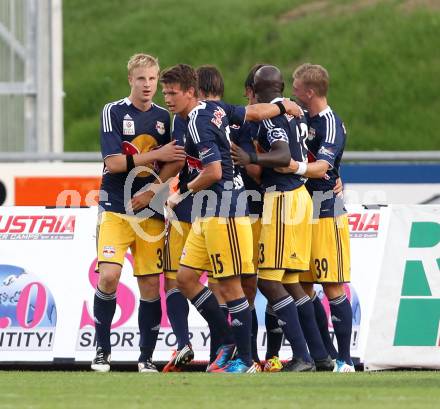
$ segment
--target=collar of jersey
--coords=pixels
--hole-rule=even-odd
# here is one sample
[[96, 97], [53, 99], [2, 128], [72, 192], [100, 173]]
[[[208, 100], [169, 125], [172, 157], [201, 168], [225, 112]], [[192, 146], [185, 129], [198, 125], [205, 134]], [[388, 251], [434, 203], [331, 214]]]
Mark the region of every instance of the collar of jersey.
[[195, 112], [201, 109], [207, 108], [206, 107], [206, 103], [202, 101], [198, 101], [198, 104], [188, 113], [188, 117], [189, 117]]
[[283, 97], [278, 97], [274, 98], [274, 99], [269, 102], [271, 103], [281, 102], [283, 101]]
[[317, 114], [321, 117], [328, 113], [332, 111], [330, 107], [328, 105], [325, 109], [318, 113], [320, 114]]

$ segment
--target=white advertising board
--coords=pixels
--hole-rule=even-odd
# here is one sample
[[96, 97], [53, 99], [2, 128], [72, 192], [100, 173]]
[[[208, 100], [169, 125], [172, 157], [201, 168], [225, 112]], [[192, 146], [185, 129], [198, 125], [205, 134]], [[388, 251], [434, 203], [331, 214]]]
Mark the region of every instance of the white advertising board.
[[[94, 271], [96, 263], [95, 232], [97, 209], [49, 209], [41, 207], [0, 207], [0, 362], [51, 362], [54, 358], [74, 360], [84, 362], [93, 359], [95, 346], [93, 320], [93, 298], [98, 277]], [[369, 326], [388, 228], [390, 208], [384, 207], [368, 209], [358, 205], [348, 207], [351, 235], [352, 282], [346, 289], [353, 307], [352, 355], [363, 360]], [[112, 327], [112, 361], [136, 361], [138, 354], [137, 307], [139, 300], [136, 280], [132, 277], [132, 256], [127, 254], [122, 276], [117, 293], [118, 305]], [[207, 325], [191, 305], [189, 323], [196, 360], [207, 360], [209, 355], [209, 333]], [[167, 361], [176, 342], [166, 315], [166, 307], [163, 296], [161, 329], [154, 357], [158, 361]], [[260, 324], [258, 340], [260, 357], [264, 357], [266, 342], [264, 323], [265, 299], [259, 294], [256, 301], [256, 308]], [[288, 358], [291, 354], [289, 345], [284, 345], [281, 352], [281, 358]], [[329, 311], [328, 302], [324, 299], [324, 307]]]

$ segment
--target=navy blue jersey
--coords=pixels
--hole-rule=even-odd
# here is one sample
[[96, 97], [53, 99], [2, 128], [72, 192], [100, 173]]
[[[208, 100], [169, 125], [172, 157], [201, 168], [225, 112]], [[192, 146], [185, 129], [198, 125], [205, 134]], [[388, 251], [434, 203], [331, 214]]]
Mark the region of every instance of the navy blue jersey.
[[[259, 124], [258, 123], [252, 122], [246, 122], [241, 126], [235, 125], [231, 125], [230, 129], [231, 133], [230, 132], [231, 141], [242, 148], [246, 153], [256, 152], [254, 140], [257, 136]], [[260, 185], [251, 177], [247, 173], [245, 167], [239, 167], [246, 191], [256, 191], [260, 196], [262, 200], [256, 200], [249, 196], [247, 197], [248, 201], [249, 211], [251, 215], [257, 215], [261, 217], [263, 209], [263, 191]]]
[[243, 198], [245, 194], [242, 178], [232, 161], [230, 153], [229, 123], [226, 111], [223, 107], [228, 105], [220, 101], [201, 101], [188, 115], [187, 131], [185, 143], [185, 150], [188, 156], [187, 163], [188, 170], [196, 176], [204, 166], [214, 162], [220, 162], [222, 169], [222, 179], [201, 192], [194, 193], [192, 216], [213, 216], [228, 217], [243, 216], [248, 214], [247, 203]]
[[[144, 112], [137, 109], [127, 97], [118, 101], [107, 104], [103, 109], [101, 119], [101, 152], [103, 159], [115, 155], [129, 155], [148, 152], [170, 142], [170, 120], [168, 111], [154, 103], [149, 110]], [[128, 173], [124, 172], [118, 173], [109, 173], [104, 165], [101, 188], [102, 192], [99, 204], [103, 210], [119, 213], [126, 213], [124, 204], [124, 186]], [[155, 181], [155, 177], [147, 172], [142, 172], [135, 178], [131, 188], [131, 197], [149, 183]], [[154, 172], [159, 173], [159, 164], [154, 163]], [[155, 212], [153, 217], [162, 218], [162, 214]]]
[[[198, 154], [194, 156], [187, 152], [186, 162], [183, 169], [179, 172], [179, 181], [188, 183], [195, 178], [196, 178], [203, 168], [203, 164]], [[197, 211], [192, 214], [194, 195], [188, 195], [180, 203], [175, 206], [174, 211], [178, 220], [188, 222], [192, 222], [194, 217], [191, 216], [197, 216]], [[231, 105], [221, 101], [214, 101], [218, 105], [225, 111], [228, 122], [240, 125], [244, 123], [246, 110], [241, 106]], [[185, 146], [188, 133], [188, 120], [175, 116], [173, 120], [172, 139], [175, 139], [177, 144], [181, 146]]]
[[[346, 140], [346, 131], [343, 123], [339, 117], [332, 111], [330, 107], [327, 108], [311, 118], [306, 111], [306, 118], [308, 126], [308, 137], [306, 142], [309, 150], [308, 155], [308, 161], [313, 162], [319, 160], [327, 162], [330, 166], [324, 178], [318, 179], [308, 179], [306, 186], [313, 197], [313, 192], [332, 192], [339, 174], [339, 168]], [[337, 203], [335, 207], [335, 200], [342, 201], [342, 198], [336, 198], [333, 193], [333, 197], [322, 202], [320, 206], [320, 217], [330, 217], [341, 214], [343, 209], [343, 203]]]
[[[289, 146], [291, 158], [297, 161], [306, 161], [307, 155], [307, 148], [304, 141], [307, 137], [307, 125], [304, 119], [300, 119], [284, 114], [267, 120], [263, 120], [259, 125], [258, 136], [258, 148], [259, 152], [269, 152], [272, 144], [278, 141], [286, 142]], [[266, 190], [270, 188], [276, 191], [289, 191], [294, 190], [302, 186], [305, 181], [305, 177], [291, 173], [280, 173], [271, 168], [263, 167], [262, 178], [262, 187]], [[282, 99], [275, 99], [274, 101]]]

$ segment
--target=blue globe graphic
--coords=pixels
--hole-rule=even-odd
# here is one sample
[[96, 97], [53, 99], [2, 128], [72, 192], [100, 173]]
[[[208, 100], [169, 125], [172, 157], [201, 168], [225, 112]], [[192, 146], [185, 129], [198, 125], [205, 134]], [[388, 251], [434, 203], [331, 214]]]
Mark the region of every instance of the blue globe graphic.
[[[33, 274], [27, 272], [22, 268], [17, 266], [0, 264], [0, 318], [4, 317], [9, 318], [11, 327], [19, 327], [20, 325], [17, 319], [17, 304], [24, 288], [29, 284], [33, 282], [37, 282], [43, 285], [40, 279]], [[56, 326], [57, 317], [55, 301], [49, 289], [45, 285], [46, 297], [46, 309], [42, 318], [36, 328], [44, 327], [49, 328]], [[34, 287], [31, 291], [29, 297], [29, 310], [26, 319], [27, 325], [33, 322], [37, 296], [37, 289]]]

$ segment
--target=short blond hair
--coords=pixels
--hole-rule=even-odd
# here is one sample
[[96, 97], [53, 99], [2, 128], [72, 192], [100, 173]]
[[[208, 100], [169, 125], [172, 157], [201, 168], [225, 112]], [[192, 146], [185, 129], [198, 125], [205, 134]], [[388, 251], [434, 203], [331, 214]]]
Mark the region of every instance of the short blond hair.
[[314, 90], [316, 94], [321, 97], [326, 97], [327, 95], [329, 84], [329, 75], [326, 69], [322, 66], [309, 63], [306, 63], [299, 66], [294, 72], [292, 76], [294, 80], [296, 79], [301, 81], [306, 88], [310, 88]]
[[135, 68], [142, 67], [157, 67], [158, 71], [160, 71], [159, 63], [158, 59], [150, 55], [141, 53], [137, 53], [130, 58], [127, 64], [127, 68], [129, 76], [132, 73]]

